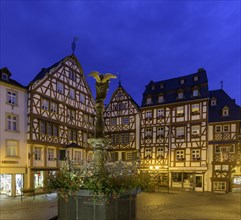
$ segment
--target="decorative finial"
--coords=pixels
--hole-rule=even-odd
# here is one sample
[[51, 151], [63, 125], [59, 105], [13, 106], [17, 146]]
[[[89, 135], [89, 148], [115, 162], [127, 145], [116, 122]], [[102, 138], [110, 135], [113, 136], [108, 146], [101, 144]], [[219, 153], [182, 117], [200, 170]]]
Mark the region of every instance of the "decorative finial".
[[221, 89], [223, 89], [223, 81], [220, 81]]
[[72, 43], [72, 47], [73, 55], [76, 48], [76, 42], [78, 39], [78, 37], [74, 37], [74, 39]]

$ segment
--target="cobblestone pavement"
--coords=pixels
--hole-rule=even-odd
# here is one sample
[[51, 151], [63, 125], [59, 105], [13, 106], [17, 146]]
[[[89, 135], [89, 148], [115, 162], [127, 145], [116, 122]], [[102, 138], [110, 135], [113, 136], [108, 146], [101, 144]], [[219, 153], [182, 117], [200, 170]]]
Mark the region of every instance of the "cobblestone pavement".
[[[217, 194], [205, 192], [204, 193], [190, 192], [182, 192], [170, 191], [170, 193], [163, 192], [157, 193], [149, 193], [143, 192], [138, 195], [137, 200], [137, 220], [241, 220], [241, 194], [239, 193]], [[21, 203], [21, 197], [12, 198], [0, 195], [0, 220], [47, 220], [57, 215], [57, 199], [56, 194], [51, 194], [49, 195], [37, 195], [34, 201], [32, 197], [25, 197]]]

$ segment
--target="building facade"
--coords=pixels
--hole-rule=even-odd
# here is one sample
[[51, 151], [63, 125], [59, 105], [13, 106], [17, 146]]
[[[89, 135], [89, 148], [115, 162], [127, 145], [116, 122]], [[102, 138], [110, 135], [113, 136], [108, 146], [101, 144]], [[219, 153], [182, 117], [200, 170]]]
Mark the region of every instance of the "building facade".
[[216, 90], [210, 91], [209, 116], [209, 143], [211, 168], [212, 191], [226, 192], [235, 191], [241, 191], [241, 167], [240, 140], [241, 111], [240, 106], [237, 105], [234, 100], [230, 98], [224, 90], [220, 89], [221, 90]]
[[6, 194], [10, 196], [15, 196], [21, 193], [21, 189], [24, 185], [27, 180], [27, 148], [26, 150], [27, 142], [27, 107], [26, 103], [27, 93], [27, 89], [23, 86], [11, 78], [11, 74], [7, 67], [0, 69], [0, 135], [0, 186], [1, 194]]

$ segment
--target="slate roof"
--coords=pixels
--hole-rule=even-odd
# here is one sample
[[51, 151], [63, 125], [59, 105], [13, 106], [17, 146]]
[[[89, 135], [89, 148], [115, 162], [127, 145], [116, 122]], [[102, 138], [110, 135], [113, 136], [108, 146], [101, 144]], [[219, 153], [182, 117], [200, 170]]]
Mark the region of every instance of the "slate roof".
[[[151, 82], [147, 85], [143, 95], [141, 107], [151, 106], [159, 104], [158, 101], [158, 96], [162, 95], [164, 96], [164, 100], [163, 104], [193, 100], [207, 98], [209, 97], [208, 92], [208, 82], [206, 72], [203, 68], [199, 68], [198, 72], [188, 75], [161, 81], [156, 82], [150, 81]], [[200, 93], [200, 95], [196, 97], [192, 97], [192, 91], [195, 87], [199, 89]], [[177, 94], [179, 91], [183, 91], [184, 95], [184, 99], [177, 99]], [[152, 104], [147, 105], [145, 100], [149, 97], [153, 98], [152, 99]], [[194, 77], [198, 77], [198, 81], [194, 81]], [[184, 84], [179, 83], [182, 80], [184, 80]], [[161, 88], [161, 85], [163, 85], [163, 88]], [[154, 85], [155, 89], [152, 88]]]
[[[209, 105], [209, 122], [219, 122], [226, 121], [241, 120], [241, 107], [235, 103], [235, 100], [230, 97], [223, 89], [218, 89], [220, 90], [213, 90], [209, 92], [210, 101], [214, 98], [216, 98], [216, 105], [214, 106]], [[222, 110], [226, 105], [229, 109], [229, 115], [227, 116], [222, 116]]]
[[8, 69], [9, 68], [5, 67], [0, 69], [0, 73], [7, 73], [9, 77], [9, 79], [7, 80], [2, 79], [2, 77], [0, 77], [0, 81], [5, 83], [19, 87], [26, 89], [28, 87], [24, 86], [15, 80], [14, 80], [10, 78], [12, 74], [11, 73]]

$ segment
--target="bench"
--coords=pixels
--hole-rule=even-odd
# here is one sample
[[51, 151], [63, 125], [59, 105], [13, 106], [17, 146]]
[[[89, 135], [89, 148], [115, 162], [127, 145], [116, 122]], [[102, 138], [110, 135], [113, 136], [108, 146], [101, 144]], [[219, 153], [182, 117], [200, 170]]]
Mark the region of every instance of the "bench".
[[33, 196], [33, 201], [35, 198], [35, 189], [28, 188], [30, 189], [21, 189], [21, 202], [23, 197], [23, 196], [27, 194]]

